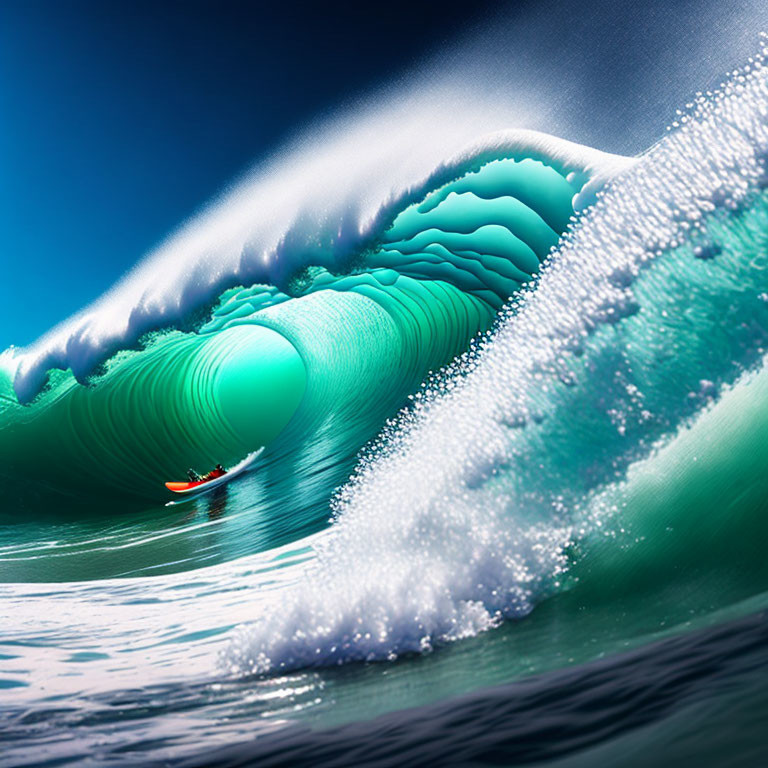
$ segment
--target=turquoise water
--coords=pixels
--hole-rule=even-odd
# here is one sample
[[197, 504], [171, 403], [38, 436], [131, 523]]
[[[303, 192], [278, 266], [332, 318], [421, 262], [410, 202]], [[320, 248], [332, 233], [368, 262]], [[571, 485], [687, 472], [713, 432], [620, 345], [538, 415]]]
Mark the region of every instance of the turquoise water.
[[[594, 680], [593, 665], [629, 652], [677, 659], [678, 645], [766, 609], [768, 574], [762, 545], [765, 535], [768, 312], [768, 194], [765, 190], [768, 87], [760, 60], [692, 109], [676, 130], [634, 163], [545, 139], [501, 142], [436, 171], [405, 196], [387, 198], [360, 247], [333, 250], [320, 232], [310, 254], [305, 229], [288, 231], [269, 261], [273, 282], [243, 282], [239, 271], [220, 281], [213, 297], [189, 284], [180, 298], [186, 322], [174, 322], [176, 307], [155, 308], [155, 330], [138, 333], [130, 322], [111, 329], [121, 351], [74, 325], [36, 350], [4, 355], [0, 385], [0, 463], [5, 494], [0, 531], [0, 595], [9, 618], [0, 645], [7, 760], [169, 760], [255, 738], [259, 744], [298, 724], [319, 732], [458, 697], [458, 716], [475, 735], [492, 729], [461, 697], [540, 674], [545, 682], [571, 666]], [[215, 493], [170, 507], [162, 482], [218, 463], [232, 464], [263, 445], [259, 466]], [[601, 700], [597, 692], [578, 704], [581, 713]], [[253, 243], [242, 247], [241, 264], [256, 257]], [[33, 387], [43, 360], [48, 384]], [[693, 677], [708, 680], [704, 662]]]

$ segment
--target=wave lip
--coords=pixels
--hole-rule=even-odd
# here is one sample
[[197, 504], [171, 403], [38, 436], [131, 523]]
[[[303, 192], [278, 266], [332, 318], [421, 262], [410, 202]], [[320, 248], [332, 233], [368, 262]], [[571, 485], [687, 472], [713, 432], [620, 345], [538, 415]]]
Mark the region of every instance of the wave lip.
[[398, 213], [442, 185], [495, 159], [510, 158], [541, 160], [572, 180], [578, 192], [573, 203], [577, 210], [593, 201], [595, 191], [610, 177], [630, 167], [633, 161], [529, 130], [501, 131], [470, 142], [446, 130], [445, 138], [433, 126], [429, 132], [415, 132], [412, 126], [404, 126], [397, 142], [368, 141], [370, 128], [363, 121], [342, 137], [334, 136], [284, 154], [170, 238], [97, 302], [49, 332], [33, 345], [14, 351], [10, 363], [14, 389], [21, 402], [29, 402], [42, 390], [50, 369], [70, 369], [80, 382], [117, 351], [134, 346], [145, 333], [161, 328], [186, 326], [197, 311], [211, 303], [224, 288], [255, 283], [282, 286], [304, 267], [316, 264], [337, 271], [376, 241]]

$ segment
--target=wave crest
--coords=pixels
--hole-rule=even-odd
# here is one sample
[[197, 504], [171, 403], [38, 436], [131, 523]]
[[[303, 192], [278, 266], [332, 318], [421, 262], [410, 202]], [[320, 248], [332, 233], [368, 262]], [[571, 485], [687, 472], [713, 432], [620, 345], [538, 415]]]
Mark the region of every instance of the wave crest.
[[434, 129], [434, 121], [425, 120], [432, 130], [404, 119], [401, 126], [376, 126], [363, 119], [342, 135], [324, 135], [284, 153], [185, 226], [99, 300], [25, 349], [14, 351], [14, 388], [21, 402], [28, 402], [43, 388], [49, 369], [70, 369], [81, 382], [118, 350], [133, 347], [144, 334], [161, 328], [185, 327], [227, 287], [259, 283], [283, 287], [306, 266], [320, 266], [337, 272], [375, 243], [399, 212], [446, 183], [498, 158], [538, 158], [577, 181], [576, 207], [586, 205], [606, 178], [628, 167], [633, 161], [532, 131], [510, 130], [471, 140], [467, 129]]

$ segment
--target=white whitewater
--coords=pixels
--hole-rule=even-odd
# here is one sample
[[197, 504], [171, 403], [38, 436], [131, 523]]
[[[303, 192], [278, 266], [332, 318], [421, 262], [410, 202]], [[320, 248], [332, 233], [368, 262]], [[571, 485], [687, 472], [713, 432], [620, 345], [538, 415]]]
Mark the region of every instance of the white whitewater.
[[[391, 659], [485, 631], [505, 619], [523, 616], [561, 585], [569, 546], [602, 526], [604, 510], [588, 507], [590, 492], [619, 478], [631, 463], [647, 456], [659, 436], [672, 435], [693, 412], [691, 383], [679, 381], [654, 358], [713, 335], [714, 326], [688, 320], [674, 278], [675, 253], [716, 210], [727, 216], [742, 209], [764, 183], [768, 133], [768, 80], [761, 60], [736, 74], [713, 99], [701, 98], [695, 111], [607, 190], [551, 257], [539, 280], [516, 298], [495, 332], [452, 372], [427, 385], [414, 408], [386, 430], [377, 450], [362, 461], [358, 473], [336, 498], [334, 525], [318, 544], [318, 557], [300, 583], [281, 594], [273, 610], [239, 632], [223, 662], [233, 672], [260, 673], [358, 661]], [[761, 358], [765, 334], [756, 326], [752, 337], [737, 336], [725, 360], [688, 360], [688, 376], [696, 386], [718, 376], [724, 384]], [[761, 276], [745, 256], [727, 301], [740, 300], [746, 313], [759, 296]], [[706, 276], [702, 263], [716, 256], [689, 247], [682, 265]], [[635, 384], [633, 369], [651, 377], [644, 393]], [[732, 288], [714, 271], [713, 295]], [[617, 321], [638, 316], [633, 336]], [[660, 335], [660, 344], [643, 347], [651, 333]], [[668, 317], [658, 307], [678, 307]], [[715, 311], [710, 322], [721, 325]]]

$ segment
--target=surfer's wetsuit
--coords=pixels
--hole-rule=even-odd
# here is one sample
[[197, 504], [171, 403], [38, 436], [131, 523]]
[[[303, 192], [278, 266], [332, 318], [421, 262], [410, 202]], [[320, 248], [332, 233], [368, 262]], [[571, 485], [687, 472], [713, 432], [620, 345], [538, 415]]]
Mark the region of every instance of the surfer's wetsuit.
[[214, 469], [202, 476], [192, 469], [191, 468], [187, 471], [187, 475], [189, 482], [203, 482], [218, 478], [226, 474], [226, 470], [218, 463]]
[[200, 479], [207, 481], [223, 476], [226, 472], [221, 464], [217, 464], [215, 468]]

